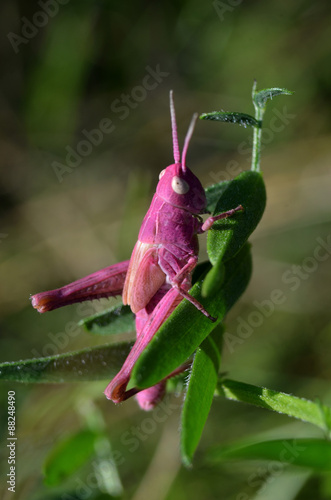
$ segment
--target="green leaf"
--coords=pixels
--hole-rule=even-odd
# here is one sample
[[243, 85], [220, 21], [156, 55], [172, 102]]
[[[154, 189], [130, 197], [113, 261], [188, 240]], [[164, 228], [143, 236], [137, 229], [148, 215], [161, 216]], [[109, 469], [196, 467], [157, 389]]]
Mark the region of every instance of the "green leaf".
[[196, 351], [191, 370], [183, 407], [181, 419], [181, 453], [184, 464], [188, 466], [191, 465], [193, 456], [200, 440], [201, 435], [210, 410], [218, 379], [218, 374], [220, 363], [220, 349], [222, 338], [223, 330], [219, 328], [206, 338]]
[[41, 358], [32, 359], [15, 362], [5, 362], [0, 364], [0, 379], [21, 382], [56, 383], [99, 380], [110, 379], [119, 371], [131, 348], [131, 344], [124, 342], [118, 344], [106, 345], [84, 349], [84, 350]]
[[125, 332], [135, 332], [135, 318], [129, 306], [122, 305], [113, 307], [107, 310], [84, 319], [79, 322], [79, 325], [84, 327], [89, 333], [101, 335], [112, 335]]
[[216, 206], [219, 199], [226, 189], [231, 181], [227, 180], [228, 181], [223, 181], [208, 187], [205, 190], [205, 192], [207, 200], [207, 210], [211, 213], [215, 211]]
[[179, 304], [171, 316], [163, 324], [136, 363], [133, 370], [132, 377], [133, 384], [141, 388], [145, 388], [154, 385], [167, 376], [187, 360], [201, 343], [222, 320], [227, 312], [238, 299], [245, 289], [249, 281], [251, 273], [251, 258], [249, 245], [247, 244], [235, 258], [227, 262], [225, 268], [225, 277], [221, 289], [213, 296], [203, 299], [201, 293], [202, 281], [198, 280], [189, 293], [200, 301], [212, 316], [217, 317], [217, 321], [213, 323], [185, 299]]
[[213, 267], [210, 270], [207, 274], [204, 280], [202, 290], [202, 296], [206, 297], [213, 294], [217, 292], [217, 291], [222, 285], [224, 279], [225, 271], [224, 262], [223, 264], [222, 259], [219, 259]]
[[60, 484], [69, 477], [84, 464], [95, 453], [95, 442], [98, 435], [93, 431], [85, 429], [66, 438], [57, 443], [46, 458], [43, 468], [45, 478], [44, 481], [47, 486], [55, 486]]
[[256, 227], [262, 217], [266, 203], [266, 194], [264, 182], [262, 176], [259, 172], [245, 171], [228, 183], [217, 203], [215, 210], [216, 215], [236, 207], [241, 204], [245, 210], [241, 213], [237, 213], [232, 217], [217, 221], [208, 232], [207, 243], [207, 250], [211, 263], [214, 265], [207, 275], [204, 281], [202, 290], [202, 294], [205, 298], [215, 293], [222, 284], [223, 274], [224, 270], [223, 265], [226, 260], [232, 257], [240, 250]]
[[267, 441], [245, 445], [237, 445], [225, 447], [217, 447], [210, 451], [207, 456], [207, 460], [213, 462], [218, 462], [231, 459], [247, 459], [276, 461], [282, 464], [287, 464], [310, 468], [320, 471], [331, 471], [331, 442], [319, 439], [284, 439]]
[[231, 217], [217, 221], [208, 232], [207, 249], [210, 261], [214, 265], [220, 260], [224, 261], [233, 257], [243, 246], [259, 222], [264, 212], [266, 201], [266, 194], [264, 182], [261, 174], [257, 172], [245, 171], [230, 182], [220, 198], [215, 209], [215, 215], [237, 207], [240, 203], [244, 209], [243, 213], [238, 213]]
[[229, 399], [254, 405], [284, 414], [315, 425], [321, 428], [325, 431], [329, 431], [329, 425], [331, 417], [331, 408], [318, 402], [315, 403], [311, 401], [281, 392], [232, 380], [227, 379], [219, 381], [218, 388], [219, 394]]
[[275, 97], [279, 95], [293, 95], [294, 92], [288, 90], [284, 88], [268, 88], [257, 92], [253, 90], [253, 102], [256, 106], [260, 108], [264, 108], [265, 107], [268, 100], [272, 100]]
[[203, 120], [209, 120], [218, 121], [237, 124], [246, 128], [247, 126], [256, 127], [260, 127], [261, 125], [259, 121], [258, 121], [252, 116], [248, 114], [237, 112], [227, 112], [215, 111], [213, 112], [205, 113], [201, 114], [199, 118]]

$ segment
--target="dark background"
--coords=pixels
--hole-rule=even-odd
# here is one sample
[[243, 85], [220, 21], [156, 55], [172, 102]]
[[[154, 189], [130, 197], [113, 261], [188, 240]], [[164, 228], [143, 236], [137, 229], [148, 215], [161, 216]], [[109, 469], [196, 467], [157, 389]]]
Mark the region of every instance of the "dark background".
[[[80, 309], [76, 305], [41, 316], [31, 308], [29, 295], [63, 285], [110, 264], [129, 258], [143, 217], [153, 193], [159, 172], [173, 161], [169, 108], [169, 90], [173, 88], [181, 145], [193, 112], [221, 110], [253, 113], [250, 94], [254, 78], [260, 88], [276, 86], [296, 91], [293, 97], [281, 96], [268, 103], [261, 161], [268, 193], [267, 212], [252, 238], [255, 270], [249, 287], [229, 316], [222, 369], [235, 379], [330, 403], [330, 367], [331, 347], [330, 299], [331, 249], [319, 252], [325, 260], [315, 260], [320, 241], [330, 241], [330, 115], [331, 87], [330, 40], [331, 4], [327, 1], [213, 1], [143, 2], [72, 1], [54, 4], [48, 15], [36, 1], [1, 1], [0, 150], [0, 295], [1, 361], [10, 361], [63, 352], [106, 342], [103, 338], [91, 337], [73, 325], [84, 316], [108, 306], [106, 301]], [[176, 409], [132, 450], [123, 441], [123, 433], [147, 421], [133, 400], [115, 408], [102, 394], [105, 383], [47, 386], [28, 386], [10, 383], [1, 385], [2, 423], [5, 434], [7, 390], [17, 392], [18, 458], [17, 499], [62, 498], [56, 490], [43, 486], [41, 466], [55, 441], [85, 425], [85, 406], [100, 409], [112, 446], [126, 457], [118, 469], [128, 498], [173, 499], [252, 498], [258, 486], [268, 487], [265, 498], [292, 499], [285, 472], [273, 473], [269, 464], [242, 464], [211, 469], [202, 466], [199, 459], [210, 445], [264, 433], [269, 437], [308, 436], [320, 435], [312, 427], [251, 407], [216, 398], [199, 448], [197, 468], [190, 471], [180, 467], [178, 445], [179, 401]], [[188, 153], [188, 164], [206, 186], [249, 168], [251, 130], [212, 122], [198, 122]], [[296, 499], [328, 499], [331, 489], [330, 475], [311, 478]], [[113, 131], [93, 134], [98, 144], [83, 147], [86, 134], [108, 123], [112, 120]], [[144, 92], [141, 87], [148, 73], [158, 67], [162, 74], [154, 88]], [[266, 304], [274, 290], [280, 290], [284, 300], [270, 309]], [[6, 450], [2, 449], [2, 481], [6, 493]], [[66, 158], [68, 151], [83, 151], [71, 165]], [[201, 237], [201, 259], [206, 258], [204, 237]], [[91, 488], [89, 499], [99, 494], [98, 488]]]

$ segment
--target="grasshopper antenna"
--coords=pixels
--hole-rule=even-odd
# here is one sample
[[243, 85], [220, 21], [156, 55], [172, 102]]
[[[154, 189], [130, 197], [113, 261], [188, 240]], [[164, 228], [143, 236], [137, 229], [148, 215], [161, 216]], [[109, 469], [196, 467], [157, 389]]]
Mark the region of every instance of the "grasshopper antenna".
[[170, 94], [170, 108], [171, 120], [172, 130], [173, 148], [174, 160], [176, 164], [180, 163], [180, 155], [178, 141], [177, 127], [176, 120], [175, 110], [173, 98], [173, 92], [171, 89]]
[[192, 118], [185, 140], [183, 149], [182, 154], [182, 169], [184, 173], [186, 170], [186, 156], [188, 148], [189, 143], [191, 139], [195, 126], [198, 115], [199, 114], [195, 113]]

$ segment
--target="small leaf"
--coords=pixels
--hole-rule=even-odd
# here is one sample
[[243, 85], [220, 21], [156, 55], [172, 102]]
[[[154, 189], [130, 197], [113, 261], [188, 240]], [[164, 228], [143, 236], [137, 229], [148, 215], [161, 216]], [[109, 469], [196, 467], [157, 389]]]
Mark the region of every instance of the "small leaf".
[[21, 382], [56, 383], [112, 379], [120, 369], [130, 351], [132, 345], [125, 342], [117, 344], [99, 346], [78, 351], [58, 355], [15, 362], [5, 362], [0, 364], [0, 379]]
[[79, 325], [84, 327], [89, 332], [93, 334], [104, 335], [112, 335], [125, 332], [135, 332], [135, 318], [129, 306], [122, 305], [113, 307], [107, 310], [84, 319], [79, 322]]
[[191, 465], [193, 456], [200, 440], [201, 435], [210, 410], [217, 383], [220, 360], [220, 347], [222, 339], [223, 330], [218, 328], [208, 336], [198, 348], [195, 354], [192, 366], [187, 389], [185, 397], [181, 419], [181, 453], [184, 464], [188, 466]]
[[55, 446], [46, 458], [43, 469], [45, 477], [44, 481], [47, 486], [55, 486], [60, 484], [69, 477], [88, 461], [95, 451], [95, 441], [98, 436], [95, 432], [85, 429], [66, 438], [55, 444]]
[[259, 121], [258, 121], [252, 116], [248, 114], [237, 112], [227, 112], [215, 111], [213, 112], [205, 113], [201, 114], [199, 118], [203, 120], [209, 120], [218, 121], [237, 124], [246, 128], [247, 126], [256, 127], [260, 127], [261, 125]]
[[187, 360], [201, 343], [223, 318], [228, 311], [244, 291], [249, 281], [251, 273], [251, 258], [249, 245], [246, 245], [238, 255], [226, 263], [224, 281], [220, 290], [213, 296], [203, 299], [201, 293], [202, 281], [198, 280], [189, 293], [200, 301], [212, 316], [217, 317], [217, 321], [213, 323], [185, 299], [180, 303], [172, 314], [163, 324], [136, 363], [132, 375], [132, 383], [142, 389], [154, 385], [167, 376]]
[[251, 404], [287, 415], [318, 426], [325, 431], [329, 431], [328, 423], [331, 417], [331, 408], [320, 403], [319, 401], [315, 403], [311, 401], [281, 392], [236, 381], [227, 379], [219, 381], [218, 388], [219, 393], [228, 399]]
[[213, 185], [206, 188], [205, 190], [207, 201], [207, 210], [211, 213], [215, 211], [216, 206], [219, 199], [228, 186], [231, 181], [230, 180], [226, 180]]
[[231, 217], [217, 221], [208, 233], [207, 245], [207, 249], [210, 261], [214, 265], [220, 260], [224, 261], [234, 256], [242, 247], [259, 222], [264, 212], [266, 201], [266, 194], [264, 182], [261, 174], [257, 172], [246, 171], [239, 174], [234, 180], [230, 182], [220, 198], [215, 209], [215, 215], [234, 208], [241, 204], [245, 210], [241, 213], [238, 213]]
[[329, 441], [318, 439], [281, 439], [267, 441], [246, 445], [236, 445], [224, 447], [217, 447], [209, 452], [207, 458], [208, 462], [218, 462], [231, 459], [253, 459], [273, 461], [314, 469], [320, 471], [331, 471], [331, 445]]
[[275, 97], [279, 95], [292, 95], [295, 93], [284, 88], [268, 88], [257, 92], [253, 92], [253, 101], [256, 106], [260, 108], [265, 108], [266, 104], [269, 99], [271, 100]]

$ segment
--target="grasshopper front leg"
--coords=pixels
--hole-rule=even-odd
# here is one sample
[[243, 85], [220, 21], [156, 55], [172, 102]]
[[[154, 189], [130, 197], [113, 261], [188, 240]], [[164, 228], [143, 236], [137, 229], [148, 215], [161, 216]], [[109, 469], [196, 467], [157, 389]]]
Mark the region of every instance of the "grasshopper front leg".
[[49, 311], [68, 305], [79, 302], [121, 295], [129, 264], [128, 260], [105, 268], [73, 282], [60, 288], [36, 294], [31, 297], [32, 306], [41, 313]]
[[202, 223], [201, 227], [199, 232], [202, 233], [208, 231], [216, 221], [222, 219], [226, 218], [231, 217], [237, 212], [243, 211], [245, 209], [240, 205], [235, 208], [214, 216], [209, 217], [204, 223]]

